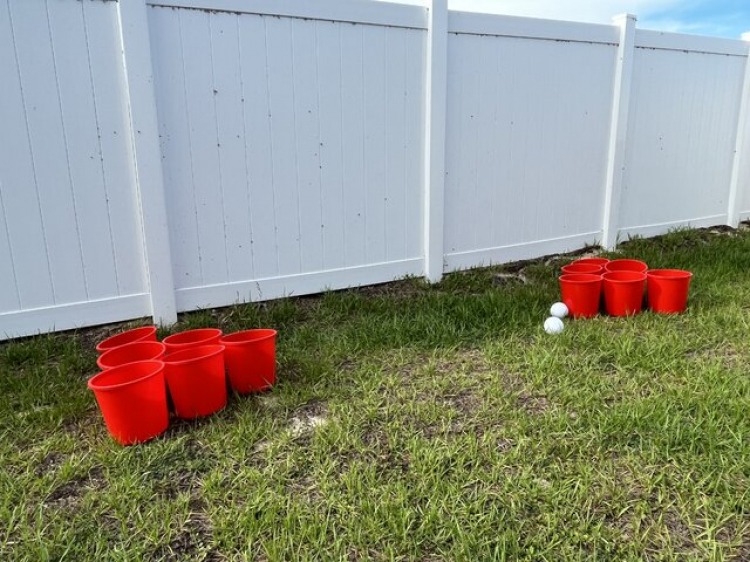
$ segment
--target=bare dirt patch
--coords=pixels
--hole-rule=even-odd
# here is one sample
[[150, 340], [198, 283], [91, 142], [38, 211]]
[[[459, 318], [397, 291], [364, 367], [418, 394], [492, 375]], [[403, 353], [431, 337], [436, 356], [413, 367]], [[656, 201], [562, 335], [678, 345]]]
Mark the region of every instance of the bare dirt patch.
[[527, 277], [521, 271], [513, 273], [501, 272], [494, 275], [493, 278], [493, 285], [499, 287], [504, 287], [516, 285], [525, 285], [529, 283]]
[[191, 438], [186, 441], [179, 451], [159, 468], [151, 473], [155, 481], [156, 490], [166, 499], [173, 499], [185, 494], [195, 494], [202, 484], [203, 478], [217, 466], [218, 459], [215, 453], [196, 439]]
[[426, 286], [422, 286], [415, 280], [403, 280], [358, 288], [350, 290], [360, 295], [368, 297], [410, 298], [424, 293], [428, 290]]
[[61, 466], [65, 459], [65, 457], [62, 453], [56, 452], [50, 452], [42, 459], [35, 469], [35, 474], [38, 478], [57, 470]]
[[699, 555], [692, 530], [672, 508], [660, 513], [653, 513], [648, 524], [651, 528], [646, 538], [648, 542], [647, 550], [649, 554], [646, 559], [656, 559], [669, 547], [682, 558], [691, 558]]
[[326, 403], [320, 400], [315, 399], [297, 408], [290, 420], [290, 430], [294, 438], [296, 438], [310, 435], [318, 428], [328, 423], [328, 409]]
[[496, 449], [501, 453], [507, 453], [513, 448], [514, 444], [513, 440], [509, 438], [499, 438], [496, 442]]
[[376, 560], [380, 560], [384, 559], [383, 554], [374, 549], [362, 549], [353, 547], [348, 550], [346, 558], [347, 562], [356, 562]]
[[93, 467], [86, 476], [80, 476], [62, 484], [53, 490], [43, 502], [43, 505], [47, 508], [62, 510], [73, 509], [77, 507], [81, 500], [88, 492], [103, 489], [108, 485], [102, 467]]
[[[403, 386], [413, 386], [427, 378], [431, 380], [438, 378], [445, 379], [452, 376], [457, 375], [479, 379], [486, 378], [492, 374], [493, 370], [482, 352], [477, 349], [466, 349], [456, 351], [444, 356], [434, 357], [426, 353], [420, 353], [409, 360], [397, 366], [395, 371], [399, 376]], [[383, 369], [394, 370], [388, 363], [392, 361], [392, 357], [383, 357]]]
[[746, 359], [748, 353], [738, 349], [729, 344], [723, 344], [718, 347], [692, 351], [685, 354], [688, 360], [702, 361], [700, 360], [713, 361], [718, 361], [727, 369], [745, 368]]
[[518, 406], [531, 415], [542, 415], [550, 409], [551, 405], [546, 396], [539, 394], [532, 394], [525, 392], [521, 392], [517, 399]]
[[300, 499], [307, 503], [316, 504], [314, 503], [319, 503], [323, 500], [323, 496], [314, 478], [310, 474], [306, 473], [292, 480], [286, 488], [286, 493], [289, 495]]
[[92, 409], [65, 421], [62, 426], [62, 430], [67, 433], [78, 439], [84, 440], [90, 436], [104, 433], [105, 429], [103, 420], [98, 410]]
[[464, 416], [469, 416], [481, 408], [482, 404], [482, 397], [471, 391], [465, 390], [458, 393], [450, 395], [444, 395], [442, 398], [442, 402]]
[[745, 561], [750, 560], [750, 520], [746, 517], [738, 517], [739, 518], [731, 520], [719, 529], [716, 535], [716, 539], [724, 548], [726, 559], [735, 562]]
[[747, 533], [742, 536], [740, 544], [735, 548], [733, 549], [729, 559], [733, 562], [744, 562], [750, 560], [750, 533]]
[[377, 424], [374, 424], [367, 428], [363, 435], [362, 440], [367, 449], [358, 454], [360, 458], [375, 464], [379, 473], [397, 472], [402, 474], [408, 471], [410, 464], [410, 460], [409, 455], [391, 442], [385, 430]]
[[188, 559], [199, 559], [205, 562], [218, 562], [225, 559], [213, 545], [213, 527], [209, 517], [205, 512], [205, 506], [200, 500], [195, 500], [190, 504], [191, 510], [186, 519], [179, 524], [179, 529], [177, 533], [168, 544], [161, 547], [154, 553], [154, 560], [169, 562], [176, 562]]

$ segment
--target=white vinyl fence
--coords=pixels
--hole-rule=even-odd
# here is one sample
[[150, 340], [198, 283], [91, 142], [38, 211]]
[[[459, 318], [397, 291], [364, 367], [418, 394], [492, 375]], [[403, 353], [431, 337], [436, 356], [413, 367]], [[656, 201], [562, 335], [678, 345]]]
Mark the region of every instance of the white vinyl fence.
[[162, 323], [174, 322], [177, 312], [387, 281], [412, 274], [437, 281], [444, 272], [575, 249], [592, 242], [610, 247], [630, 235], [654, 235], [678, 226], [735, 225], [750, 214], [747, 42], [639, 30], [632, 15], [607, 26], [447, 11], [445, 0], [432, 0], [428, 7], [359, 0], [0, 0], [0, 338], [148, 316]]

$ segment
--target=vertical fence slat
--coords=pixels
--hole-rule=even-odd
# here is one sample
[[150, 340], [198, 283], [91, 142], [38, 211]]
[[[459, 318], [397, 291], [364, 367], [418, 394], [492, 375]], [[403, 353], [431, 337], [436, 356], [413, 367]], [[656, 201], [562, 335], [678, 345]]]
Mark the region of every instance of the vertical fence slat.
[[249, 210], [248, 172], [246, 162], [245, 138], [246, 132], [243, 118], [243, 102], [239, 40], [238, 15], [217, 13], [210, 18], [214, 73], [213, 85], [216, 111], [217, 142], [220, 146], [219, 168], [224, 200], [223, 211], [225, 225], [227, 270], [229, 278], [252, 279], [253, 275], [252, 231]]
[[125, 79], [119, 62], [122, 56], [118, 40], [119, 26], [116, 8], [111, 4], [99, 2], [82, 3], [88, 52], [88, 59], [98, 136], [98, 148], [101, 160], [102, 178], [101, 189], [105, 202], [102, 212], [108, 215], [119, 296], [146, 293], [146, 281], [143, 271], [144, 252], [139, 232], [140, 227], [134, 219], [137, 215], [137, 200], [133, 189], [134, 181], [134, 172], [129, 153], [128, 119], [127, 100], [124, 94]]
[[239, 38], [240, 76], [242, 88], [243, 111], [242, 115], [245, 141], [245, 163], [247, 174], [248, 215], [252, 231], [252, 251], [253, 271], [256, 279], [278, 274], [278, 249], [276, 233], [275, 201], [273, 167], [272, 129], [267, 78], [267, 66], [265, 24], [262, 16], [249, 16], [238, 20]]
[[320, 177], [322, 204], [323, 244], [324, 257], [323, 265], [324, 269], [340, 268], [345, 265], [344, 199], [342, 130], [343, 126], [341, 107], [342, 60], [339, 25], [331, 22], [317, 22], [316, 27], [318, 86], [320, 153]]
[[128, 88], [128, 100], [133, 157], [140, 212], [153, 319], [160, 324], [170, 324], [176, 322], [177, 318], [162, 169], [152, 63], [146, 0], [130, 0], [118, 3], [118, 10], [123, 56]]
[[635, 30], [636, 17], [630, 13], [614, 17], [614, 23], [619, 25], [621, 29], [614, 83], [610, 135], [604, 203], [604, 214], [602, 228], [602, 246], [608, 249], [613, 248], [617, 242], [619, 212], [624, 170], [625, 155], [633, 65]]
[[428, 21], [426, 63], [426, 89], [424, 101], [424, 233], [424, 266], [425, 278], [430, 282], [438, 282], [442, 277], [444, 264], [444, 228], [445, 166], [445, 141], [447, 101], [447, 81], [448, 17], [447, 0], [431, 0], [428, 12]]
[[176, 289], [201, 285], [203, 281], [201, 274], [201, 243], [196, 209], [192, 165], [192, 149], [190, 139], [190, 125], [188, 117], [182, 44], [183, 40], [180, 19], [173, 11], [165, 8], [152, 8], [149, 14], [156, 85], [156, 94], [162, 150], [164, 182], [168, 224], [172, 235], [170, 248], [173, 264], [172, 268]]
[[298, 95], [294, 88], [293, 43], [293, 33], [292, 20], [278, 18], [265, 18], [265, 25], [267, 56], [267, 82], [269, 101], [272, 173], [272, 186], [275, 196], [276, 245], [277, 249], [278, 271], [279, 275], [293, 275], [301, 272], [302, 268], [300, 222], [300, 204], [298, 180], [297, 134], [295, 127], [295, 97]]
[[366, 234], [365, 225], [366, 211], [365, 202], [364, 115], [364, 82], [363, 33], [362, 26], [342, 26], [340, 30], [341, 70], [341, 129], [342, 147], [341, 160], [342, 164], [344, 215], [344, 254], [345, 266], [361, 265], [366, 259]]
[[69, 3], [51, 2], [49, 6], [50, 33], [58, 68], [57, 77], [60, 112], [66, 147], [66, 153], [71, 189], [75, 203], [77, 227], [81, 243], [82, 267], [87, 289], [87, 300], [100, 299], [119, 293], [107, 199], [107, 187], [104, 174], [104, 163], [101, 151], [99, 121], [94, 96], [94, 88], [89, 58], [91, 49], [87, 40], [83, 4], [75, 11]]
[[33, 204], [38, 204], [52, 286], [53, 302], [40, 305], [61, 304], [87, 301], [89, 297], [85, 281], [76, 203], [73, 190], [69, 161], [70, 149], [62, 119], [59, 84], [59, 76], [65, 73], [65, 66], [72, 63], [58, 59], [52, 37], [53, 22], [49, 18], [46, 2], [13, 2], [8, 4], [12, 12], [12, 23], [20, 87], [22, 93], [29, 152], [37, 197], [37, 201], [27, 201], [30, 205], [28, 215], [35, 214]]
[[214, 87], [213, 48], [209, 22], [215, 16], [203, 11], [190, 10], [179, 13], [182, 44], [185, 96], [190, 154], [190, 166], [196, 217], [197, 235], [199, 243], [199, 267], [202, 286], [228, 282], [228, 273], [225, 230], [224, 199], [224, 184], [222, 176], [222, 149], [219, 145], [216, 105], [216, 99], [221, 93]]
[[292, 57], [294, 100], [295, 130], [297, 161], [297, 179], [300, 210], [300, 253], [301, 267], [303, 271], [322, 270], [324, 261], [322, 197], [320, 162], [320, 114], [318, 94], [319, 84], [317, 64], [317, 42], [316, 21], [294, 20], [292, 27], [293, 52]]
[[0, 310], [30, 309], [51, 304], [54, 300], [45, 230], [38, 193], [38, 188], [29, 132], [29, 125], [17, 55], [18, 46], [11, 19], [10, 6], [4, 6], [0, 11], [0, 74], [3, 78], [3, 86], [0, 90], [0, 142], [3, 148], [0, 154], [0, 211], [8, 247], [0, 256], [0, 285], [3, 295], [0, 299]]

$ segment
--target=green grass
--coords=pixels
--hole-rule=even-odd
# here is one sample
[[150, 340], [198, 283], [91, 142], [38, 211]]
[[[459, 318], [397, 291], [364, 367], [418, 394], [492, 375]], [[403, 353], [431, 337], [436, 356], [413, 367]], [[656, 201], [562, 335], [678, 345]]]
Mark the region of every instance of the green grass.
[[750, 325], [750, 232], [685, 231], [654, 240], [634, 240], [622, 246], [621, 254], [646, 260], [653, 267], [690, 268], [694, 273], [689, 312], [680, 316], [640, 315], [634, 318], [567, 321], [563, 335], [547, 336], [541, 327], [549, 306], [557, 297], [556, 275], [566, 259], [531, 262], [522, 267], [525, 284], [512, 278], [497, 283], [498, 272], [517, 270], [513, 265], [450, 275], [436, 286], [410, 280], [379, 287], [207, 311], [184, 316], [176, 330], [216, 325], [227, 331], [260, 326], [279, 329], [277, 388], [261, 396], [233, 397], [224, 412], [202, 422], [173, 422], [166, 435], [145, 445], [122, 448], [109, 439], [85, 380], [96, 371], [94, 343], [122, 326], [24, 339], [0, 347], [0, 560], [550, 560], [747, 560], [750, 556]]

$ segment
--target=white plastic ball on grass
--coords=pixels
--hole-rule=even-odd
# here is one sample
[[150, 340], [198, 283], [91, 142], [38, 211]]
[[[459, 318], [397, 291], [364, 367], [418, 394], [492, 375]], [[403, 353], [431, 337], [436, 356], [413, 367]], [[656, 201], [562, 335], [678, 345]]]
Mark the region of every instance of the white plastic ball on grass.
[[555, 316], [551, 316], [545, 320], [544, 325], [544, 329], [547, 334], [558, 334], [562, 332], [564, 328], [563, 321], [559, 318]]
[[551, 316], [556, 317], [561, 319], [566, 317], [569, 312], [568, 307], [562, 302], [556, 302], [551, 306], [550, 311]]

